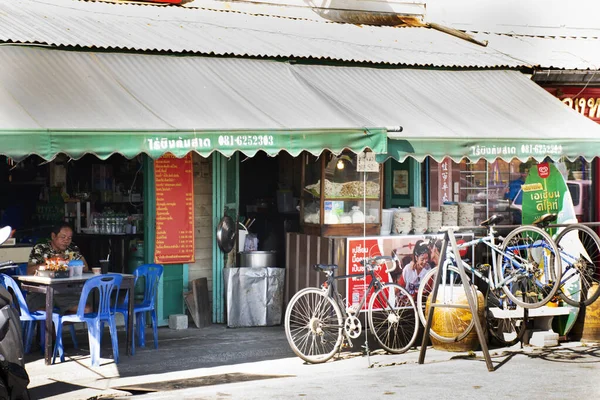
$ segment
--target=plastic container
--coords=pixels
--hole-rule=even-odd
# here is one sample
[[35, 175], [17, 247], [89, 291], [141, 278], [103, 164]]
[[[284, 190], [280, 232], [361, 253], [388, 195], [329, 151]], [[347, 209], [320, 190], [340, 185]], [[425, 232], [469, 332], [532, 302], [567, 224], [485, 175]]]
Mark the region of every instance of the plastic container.
[[352, 219], [352, 223], [364, 223], [365, 221], [365, 217], [363, 212], [361, 211], [359, 206], [353, 206], [350, 215]]
[[[110, 262], [110, 260], [99, 260], [100, 265], [99, 270], [102, 274], [105, 274], [109, 272]], [[95, 273], [96, 268], [97, 267], [93, 268], [94, 272]]]
[[390, 235], [391, 233], [392, 225], [393, 221], [394, 211], [393, 209], [383, 209], [382, 212], [382, 223], [380, 231], [381, 236], [382, 235]]
[[69, 275], [69, 277], [80, 277], [82, 276], [84, 264], [82, 260], [71, 260], [68, 265]]
[[245, 228], [245, 226], [240, 223], [239, 225], [238, 232], [238, 252], [244, 251], [245, 247], [245, 243], [248, 232], [247, 228]]

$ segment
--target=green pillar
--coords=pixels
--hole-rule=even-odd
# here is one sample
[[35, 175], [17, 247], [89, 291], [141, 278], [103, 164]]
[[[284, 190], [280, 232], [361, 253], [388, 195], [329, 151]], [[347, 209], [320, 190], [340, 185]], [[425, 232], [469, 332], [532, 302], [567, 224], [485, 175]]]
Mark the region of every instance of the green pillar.
[[223, 276], [223, 270], [226, 256], [218, 247], [216, 241], [216, 231], [220, 220], [224, 214], [224, 211], [227, 206], [227, 214], [236, 220], [239, 207], [239, 175], [238, 152], [229, 159], [216, 152], [212, 154], [213, 176], [213, 200], [212, 204], [213, 216], [213, 251], [212, 253], [213, 265], [212, 271], [213, 275], [213, 284], [212, 291], [213, 295], [212, 312], [213, 323], [226, 323], [225, 306], [225, 298]]

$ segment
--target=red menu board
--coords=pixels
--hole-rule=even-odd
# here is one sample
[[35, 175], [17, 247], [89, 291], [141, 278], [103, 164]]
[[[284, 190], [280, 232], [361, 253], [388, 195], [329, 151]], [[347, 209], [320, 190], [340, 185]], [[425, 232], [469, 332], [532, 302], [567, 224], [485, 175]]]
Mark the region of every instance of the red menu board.
[[156, 227], [155, 250], [155, 263], [168, 264], [190, 263], [195, 261], [194, 236], [194, 205], [192, 153], [182, 158], [177, 158], [170, 153], [154, 161], [156, 194]]

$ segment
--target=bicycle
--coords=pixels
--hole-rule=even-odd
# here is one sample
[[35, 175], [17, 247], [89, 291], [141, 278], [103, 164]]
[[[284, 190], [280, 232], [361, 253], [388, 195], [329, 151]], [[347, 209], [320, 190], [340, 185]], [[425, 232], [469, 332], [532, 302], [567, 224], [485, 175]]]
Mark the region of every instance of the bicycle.
[[[405, 352], [411, 347], [416, 339], [419, 323], [414, 298], [402, 287], [394, 283], [382, 283], [375, 272], [382, 264], [386, 264], [385, 273], [390, 273], [397, 267], [395, 258], [387, 256], [379, 256], [366, 259], [362, 262], [366, 276], [371, 278], [365, 294], [356, 305], [345, 307], [343, 299], [337, 290], [336, 281], [364, 277], [362, 273], [335, 276], [336, 265], [315, 264], [312, 269], [326, 273], [327, 279], [319, 288], [313, 287], [302, 289], [291, 298], [285, 313], [285, 330], [287, 339], [293, 352], [308, 363], [323, 363], [332, 358], [341, 349], [344, 339], [351, 348], [353, 339], [358, 338], [362, 331], [362, 324], [358, 316], [370, 295], [367, 312], [368, 322], [371, 332], [381, 347], [388, 352], [398, 354]], [[393, 265], [391, 269], [387, 267], [386, 261], [391, 261]]]
[[[503, 344], [512, 345], [522, 338], [525, 330], [526, 310], [543, 306], [554, 297], [559, 287], [561, 272], [561, 262], [558, 249], [551, 237], [543, 230], [533, 225], [522, 226], [512, 231], [498, 244], [494, 225], [502, 221], [502, 216], [495, 215], [480, 224], [488, 229], [488, 235], [462, 244], [457, 248], [462, 249], [482, 243], [492, 251], [492, 265], [485, 264], [474, 267], [462, 260], [465, 271], [471, 275], [470, 282], [476, 277], [488, 285], [485, 298], [489, 332]], [[465, 309], [458, 318], [445, 319], [446, 327], [443, 331], [433, 326], [430, 332], [431, 336], [443, 342], [451, 342], [460, 340], [467, 336], [475, 323], [468, 306], [457, 304], [458, 291], [454, 288], [461, 283], [453, 250], [448, 248], [442, 264], [442, 275], [436, 303], [441, 303], [447, 308]], [[425, 314], [427, 298], [433, 287], [439, 268], [433, 268], [423, 279], [417, 292], [417, 309], [421, 322], [426, 325], [426, 318]], [[469, 286], [473, 291], [473, 297], [477, 300], [477, 288], [469, 282]], [[549, 217], [544, 217], [535, 223], [543, 223]], [[449, 229], [448, 234], [452, 234], [458, 227]]]
[[[600, 295], [600, 238], [590, 227], [580, 224], [571, 224], [559, 232], [555, 239], [560, 255], [563, 266], [563, 270], [558, 292], [561, 299], [568, 304], [575, 307], [588, 306], [597, 300]], [[598, 287], [592, 289], [594, 285]]]

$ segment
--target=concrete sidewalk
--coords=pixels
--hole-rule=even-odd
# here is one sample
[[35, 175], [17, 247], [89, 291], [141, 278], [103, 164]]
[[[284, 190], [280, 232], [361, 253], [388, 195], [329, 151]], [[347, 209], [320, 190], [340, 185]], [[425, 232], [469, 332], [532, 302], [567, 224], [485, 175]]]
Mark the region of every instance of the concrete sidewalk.
[[[400, 355], [391, 355], [376, 351], [369, 357], [362, 356], [360, 346], [353, 348], [351, 352], [341, 354], [343, 361], [331, 361], [324, 364], [308, 366], [292, 352], [288, 345], [283, 327], [228, 328], [224, 325], [213, 325], [201, 329], [193, 328], [177, 331], [166, 328], [159, 329], [159, 348], [154, 350], [151, 329], [146, 332], [146, 348], [136, 348], [135, 356], [125, 356], [124, 351], [124, 336], [120, 338], [121, 359], [119, 364], [113, 363], [109, 335], [105, 333], [100, 367], [90, 368], [90, 360], [85, 331], [79, 331], [80, 350], [73, 349], [66, 334], [66, 362], [46, 366], [39, 350], [27, 356], [27, 370], [31, 379], [30, 388], [32, 398], [69, 399], [120, 398], [143, 393], [143, 390], [123, 390], [119, 387], [139, 387], [143, 384], [221, 375], [229, 379], [229, 374], [253, 374], [288, 375], [301, 377], [321, 371], [325, 374], [342, 369], [369, 368], [375, 366], [409, 364], [417, 364], [419, 351], [415, 349]], [[473, 354], [447, 352], [428, 348], [425, 363], [443, 362], [460, 357], [469, 357]], [[518, 344], [510, 349], [493, 349], [490, 353], [536, 351], [540, 348], [526, 347], [522, 350]], [[488, 371], [482, 363], [482, 374]]]
[[212, 325], [201, 329], [191, 327], [185, 330], [172, 330], [168, 328], [159, 328], [159, 349], [154, 349], [153, 338], [151, 328], [146, 330], [146, 348], [136, 347], [136, 354], [128, 357], [125, 353], [125, 338], [123, 330], [119, 329], [120, 364], [113, 363], [109, 331], [104, 332], [100, 366], [95, 368], [91, 368], [87, 335], [87, 331], [78, 330], [77, 337], [81, 349], [74, 349], [69, 335], [65, 331], [65, 362], [46, 366], [39, 348], [26, 356], [26, 368], [30, 378], [30, 391], [33, 399], [44, 398], [87, 399], [98, 396], [107, 397], [129, 394], [112, 388], [119, 386], [161, 380], [161, 374], [169, 373], [181, 376], [193, 371], [227, 365], [295, 357], [287, 343], [283, 327], [228, 328], [224, 325]]

